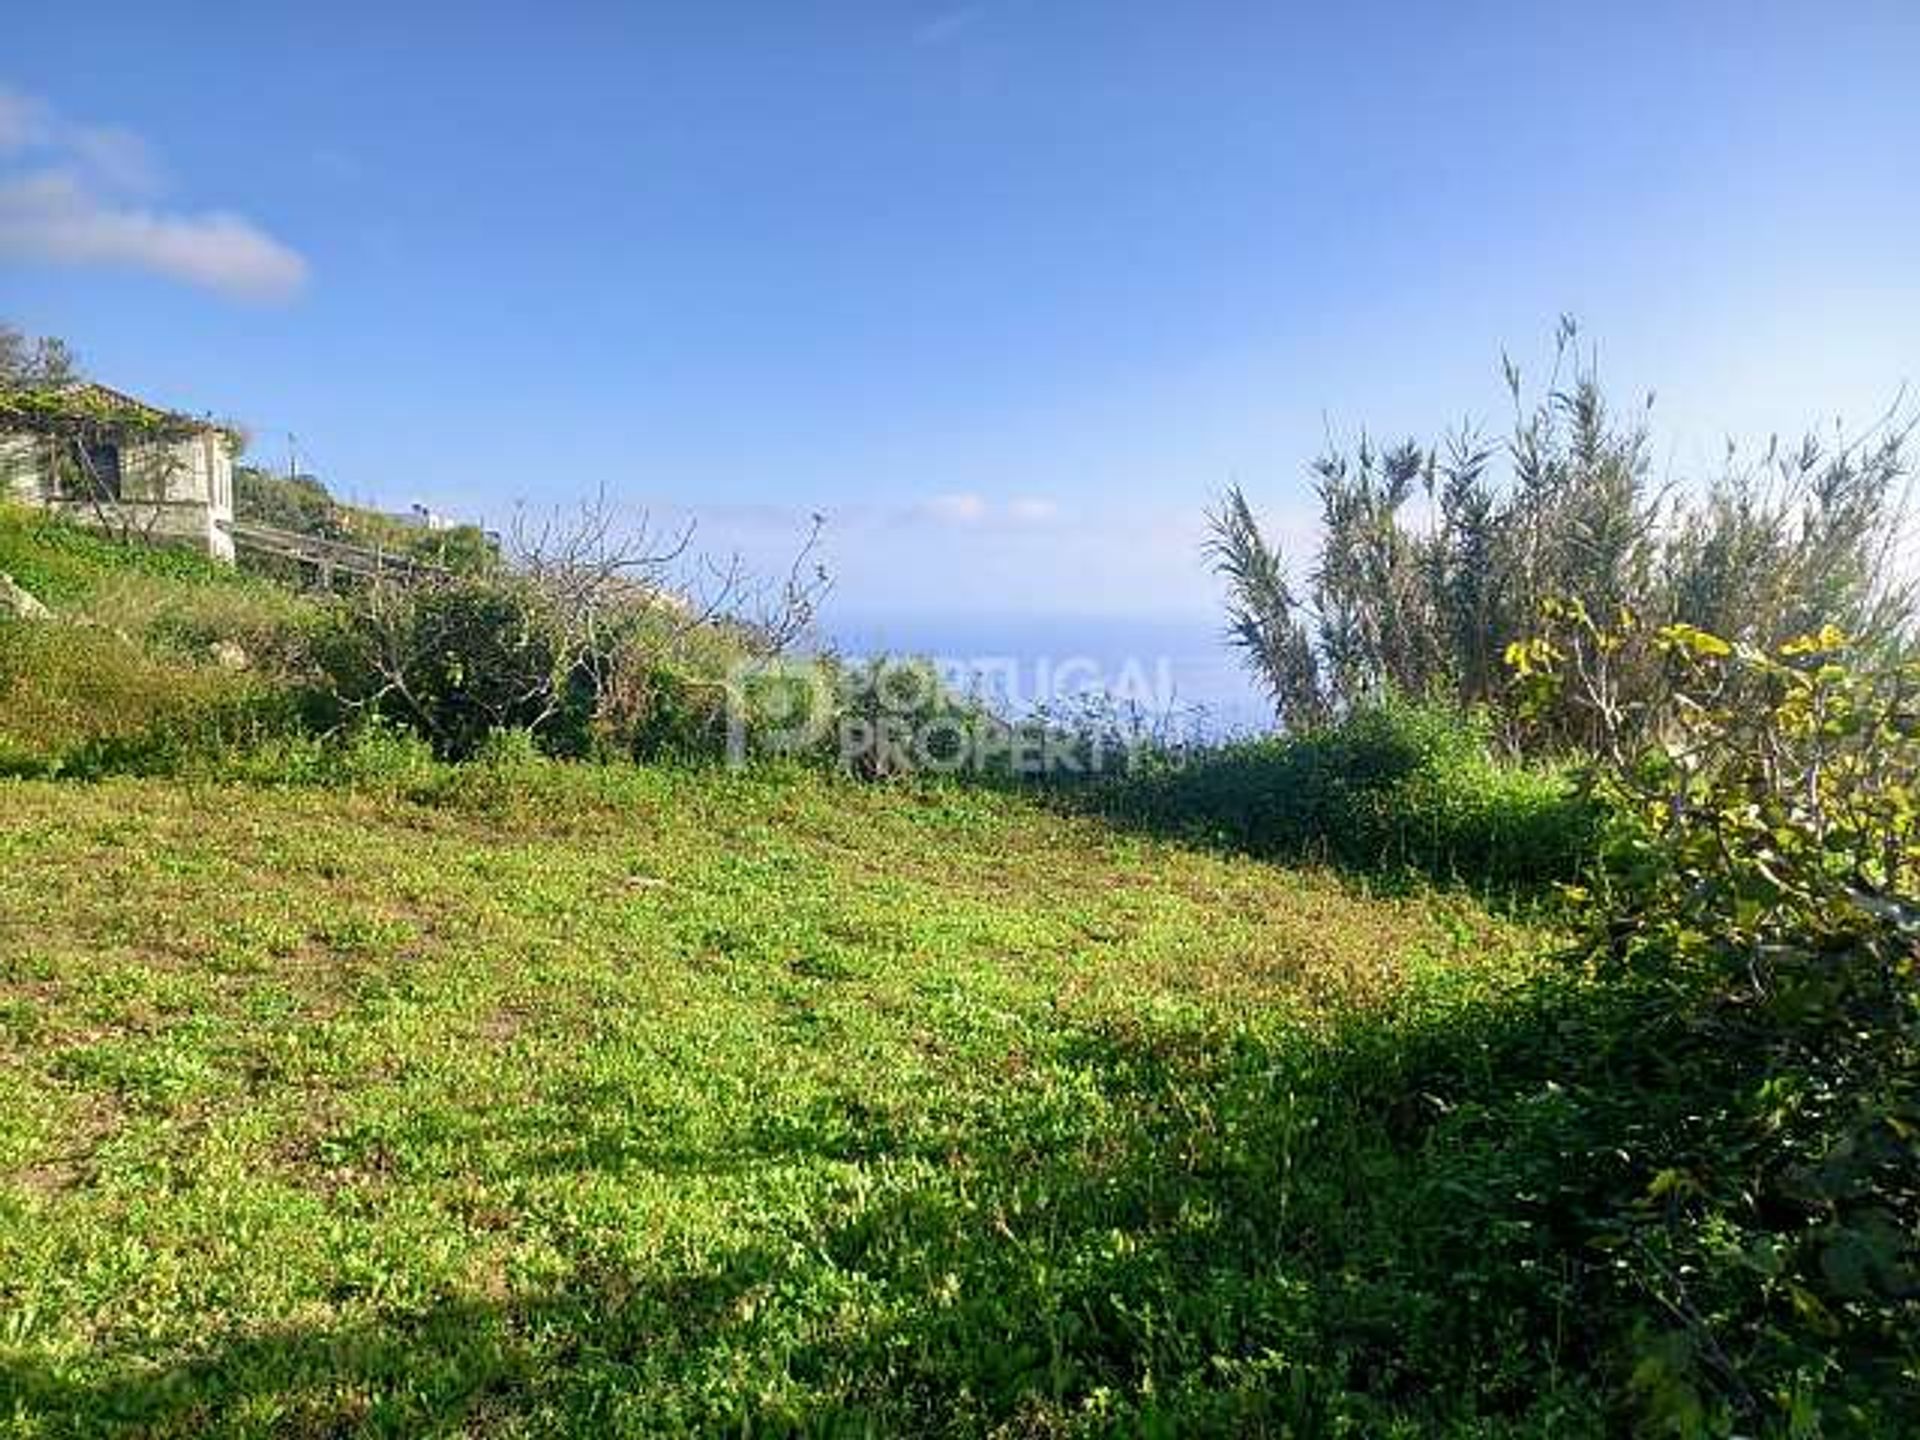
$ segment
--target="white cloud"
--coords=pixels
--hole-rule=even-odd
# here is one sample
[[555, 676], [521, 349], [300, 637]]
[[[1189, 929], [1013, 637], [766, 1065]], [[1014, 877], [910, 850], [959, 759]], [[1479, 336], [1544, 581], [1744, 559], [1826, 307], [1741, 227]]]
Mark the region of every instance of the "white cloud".
[[1040, 497], [1018, 497], [1003, 503], [993, 501], [975, 492], [951, 492], [932, 496], [918, 503], [909, 513], [910, 518], [949, 528], [1034, 528], [1050, 524], [1060, 517], [1060, 508], [1056, 502]]
[[1011, 501], [1006, 508], [1007, 517], [1015, 523], [1025, 525], [1039, 525], [1049, 523], [1059, 516], [1059, 505], [1054, 501], [1038, 497], [1018, 497]]
[[913, 37], [916, 44], [924, 46], [938, 46], [948, 43], [975, 24], [981, 17], [985, 7], [980, 4], [966, 4], [942, 11], [931, 16], [915, 29]]
[[918, 514], [939, 524], [954, 526], [969, 526], [978, 524], [988, 516], [989, 507], [983, 497], [973, 491], [934, 495], [918, 506]]
[[0, 88], [0, 256], [55, 264], [110, 266], [149, 271], [244, 300], [286, 300], [305, 284], [309, 267], [299, 254], [244, 217], [224, 211], [180, 212], [153, 208], [149, 199], [163, 188], [162, 172], [142, 138], [118, 127], [73, 125], [40, 100]]

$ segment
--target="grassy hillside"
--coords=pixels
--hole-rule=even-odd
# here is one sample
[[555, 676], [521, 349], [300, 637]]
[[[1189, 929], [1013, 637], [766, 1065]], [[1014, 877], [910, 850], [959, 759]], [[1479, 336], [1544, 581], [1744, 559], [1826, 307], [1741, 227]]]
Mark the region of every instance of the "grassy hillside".
[[[1576, 790], [1568, 767], [1508, 764], [1458, 711], [1388, 702], [1289, 737], [1181, 752], [1093, 780], [845, 779], [826, 754], [735, 769], [641, 735], [706, 733], [676, 720], [672, 666], [638, 650], [627, 728], [608, 742], [592, 695], [593, 763], [544, 759], [538, 734], [493, 728], [434, 754], [418, 713], [331, 709], [315, 659], [343, 606], [0, 509], [0, 560], [60, 618], [0, 624], [0, 1435], [783, 1433], [1439, 1435], [1894, 1435], [1920, 1430], [1920, 924], [1903, 900], [1862, 908], [1852, 888], [1877, 865], [1900, 897], [1914, 816], [1909, 712], [1812, 732], [1807, 712], [1881, 695], [1828, 649], [1775, 662], [1696, 635], [1701, 654], [1765, 666], [1784, 699], [1687, 713], [1749, 727], [1714, 751], [1758, 759], [1818, 742], [1833, 804], [1879, 829], [1752, 823], [1767, 785], [1735, 767], [1695, 786], [1691, 828], [1651, 831], [1620, 773]], [[457, 706], [501, 628], [485, 584], [427, 651]], [[1541, 898], [1588, 864], [1585, 907]]]
[[[155, 763], [191, 744], [212, 748], [278, 727], [289, 701], [280, 672], [315, 608], [294, 592], [183, 551], [125, 545], [38, 513], [0, 502], [0, 570], [53, 610], [58, 623], [20, 624], [0, 620], [0, 773], [82, 771], [133, 763]], [[245, 660], [240, 670], [220, 662], [226, 647]]]
[[[1262, 1414], [1423, 1416], [1420, 1395], [1346, 1396], [1354, 1326], [1399, 1325], [1325, 1241], [1336, 1219], [1351, 1242], [1400, 1222], [1392, 1154], [1330, 1129], [1329, 1037], [1488, 1000], [1529, 972], [1536, 936], [1458, 900], [1370, 898], [1332, 877], [1200, 854], [959, 788], [859, 787], [811, 775], [477, 767], [444, 771], [415, 794], [7, 782], [0, 795], [0, 1278], [0, 1412], [23, 1434], [88, 1432], [115, 1419], [154, 1433], [635, 1432], [698, 1426], [1097, 1430], [1125, 1413], [1233, 1423]], [[1497, 1403], [1551, 1418], [1557, 1398], [1508, 1394]], [[1406, 1319], [1419, 1347], [1445, 1339], [1417, 1314]]]

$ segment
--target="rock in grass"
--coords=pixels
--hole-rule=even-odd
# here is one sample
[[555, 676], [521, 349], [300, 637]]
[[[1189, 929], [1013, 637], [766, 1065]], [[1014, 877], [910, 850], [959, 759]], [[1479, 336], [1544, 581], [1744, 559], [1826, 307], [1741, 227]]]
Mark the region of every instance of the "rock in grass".
[[209, 652], [210, 659], [222, 669], [230, 671], [243, 671], [251, 667], [251, 659], [246, 650], [234, 641], [223, 639], [213, 643]]
[[54, 617], [50, 609], [29, 592], [14, 581], [10, 575], [0, 571], [0, 614], [23, 620], [50, 620]]

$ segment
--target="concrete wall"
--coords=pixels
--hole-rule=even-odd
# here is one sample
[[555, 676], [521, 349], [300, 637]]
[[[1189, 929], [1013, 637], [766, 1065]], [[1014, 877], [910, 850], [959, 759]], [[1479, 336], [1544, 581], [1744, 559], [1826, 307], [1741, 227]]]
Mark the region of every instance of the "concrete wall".
[[30, 503], [39, 502], [43, 493], [43, 477], [48, 467], [46, 452], [48, 442], [42, 436], [0, 433], [0, 497]]
[[[121, 448], [121, 502], [112, 508], [114, 521], [140, 534], [187, 545], [229, 562], [234, 558], [233, 542], [225, 527], [233, 518], [232, 459], [223, 436], [208, 430], [179, 442], [130, 444]], [[0, 433], [0, 493], [56, 509], [83, 523], [99, 523], [99, 509], [87, 501], [62, 498], [57, 494], [55, 450], [43, 436]]]

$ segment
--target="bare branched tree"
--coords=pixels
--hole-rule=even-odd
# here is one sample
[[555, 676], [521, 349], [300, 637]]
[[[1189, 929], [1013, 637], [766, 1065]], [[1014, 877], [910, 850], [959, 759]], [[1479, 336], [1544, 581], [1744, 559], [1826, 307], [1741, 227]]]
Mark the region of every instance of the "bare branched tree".
[[571, 510], [516, 514], [498, 570], [479, 576], [424, 570], [378, 579], [342, 598], [345, 624], [325, 662], [346, 711], [391, 714], [422, 730], [444, 754], [467, 754], [495, 729], [540, 731], [558, 748], [575, 750], [640, 729], [670, 687], [702, 689], [717, 734], [727, 697], [722, 677], [690, 661], [724, 634], [735, 648], [770, 655], [791, 644], [807, 630], [827, 580], [813, 559], [821, 526], [817, 516], [785, 581], [757, 587], [737, 556], [718, 561], [694, 554], [694, 524], [662, 529], [646, 514], [626, 515], [601, 491]]
[[13, 326], [0, 321], [0, 390], [37, 389], [57, 389], [75, 383], [80, 377], [77, 359], [67, 342], [57, 337], [44, 336], [31, 338]]

